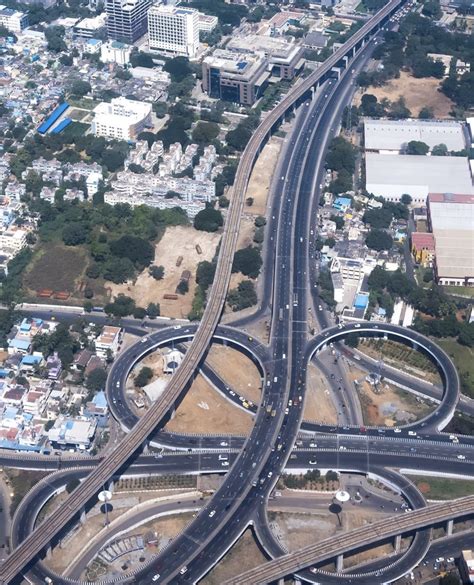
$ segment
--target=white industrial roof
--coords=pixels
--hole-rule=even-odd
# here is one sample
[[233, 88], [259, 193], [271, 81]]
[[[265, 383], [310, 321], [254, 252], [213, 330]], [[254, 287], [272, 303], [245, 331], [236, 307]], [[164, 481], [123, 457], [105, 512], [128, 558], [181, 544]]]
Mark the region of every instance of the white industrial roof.
[[366, 152], [366, 188], [369, 193], [388, 198], [400, 197], [404, 194], [408, 194], [414, 197], [427, 197], [428, 193], [453, 193], [474, 194], [474, 189], [472, 181], [468, 159], [463, 157], [437, 157], [417, 155], [388, 155]]
[[426, 143], [430, 148], [440, 144], [445, 144], [449, 150], [458, 151], [466, 148], [466, 139], [462, 124], [454, 121], [439, 121], [433, 120], [425, 121], [408, 119], [398, 121], [366, 119], [364, 123], [365, 148], [369, 150], [405, 150], [407, 145], [411, 141], [420, 141]]

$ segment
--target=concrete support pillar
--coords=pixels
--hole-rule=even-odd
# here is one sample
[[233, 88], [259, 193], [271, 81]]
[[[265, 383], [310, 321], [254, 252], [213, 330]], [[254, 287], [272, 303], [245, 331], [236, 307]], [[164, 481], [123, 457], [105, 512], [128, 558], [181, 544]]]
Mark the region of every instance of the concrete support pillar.
[[175, 417], [176, 411], [176, 407], [174, 402], [170, 410], [170, 419], [172, 419]]
[[285, 585], [285, 580], [283, 579], [279, 579], [278, 581], [278, 585]]
[[453, 533], [453, 527], [454, 523], [452, 519], [450, 520], [448, 520], [446, 529], [447, 533], [447, 536], [451, 536]]
[[314, 98], [315, 94], [315, 87], [313, 87], [315, 86], [311, 87], [311, 93], [312, 99]]
[[85, 524], [86, 520], [86, 512], [84, 506], [81, 510], [80, 515], [80, 520], [81, 524]]
[[108, 490], [113, 493], [114, 491], [114, 487], [115, 483], [112, 479], [110, 480], [109, 481], [108, 486]]
[[52, 549], [51, 545], [48, 545], [46, 549], [46, 558], [49, 559], [51, 558], [52, 554]]
[[[149, 446], [148, 441], [145, 441], [143, 444], [143, 450], [142, 450], [144, 454], [148, 454], [149, 452]], [[173, 407], [174, 409], [174, 404]]]
[[343, 571], [344, 567], [344, 558], [342, 554], [340, 555], [338, 555], [336, 561], [336, 572], [339, 573]]
[[412, 347], [414, 350], [418, 350], [419, 349], [419, 345], [415, 342], [412, 342]]
[[399, 553], [401, 548], [401, 534], [395, 536], [394, 544], [394, 548], [396, 553]]

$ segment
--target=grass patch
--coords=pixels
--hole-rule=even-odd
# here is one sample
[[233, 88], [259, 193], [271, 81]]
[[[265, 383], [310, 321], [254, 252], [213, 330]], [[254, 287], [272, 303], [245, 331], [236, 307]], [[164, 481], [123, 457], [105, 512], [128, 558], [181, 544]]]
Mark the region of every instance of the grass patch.
[[77, 136], [82, 136], [89, 129], [90, 125], [82, 122], [74, 121], [64, 129], [62, 133], [64, 135], [76, 137]]
[[469, 287], [447, 286], [443, 286], [442, 289], [446, 294], [465, 297], [474, 298], [474, 287]]
[[474, 494], [474, 481], [457, 479], [422, 476], [409, 476], [409, 477], [426, 497], [427, 499], [438, 500], [448, 500], [470, 495]]
[[355, 10], [356, 12], [363, 13], [367, 13], [367, 9], [362, 1], [357, 6]]
[[94, 109], [100, 102], [94, 99], [80, 98], [69, 97], [67, 101], [70, 106], [90, 110]]
[[36, 471], [32, 471], [18, 470], [9, 468], [5, 468], [4, 471], [6, 483], [10, 486], [11, 494], [12, 492], [10, 513], [13, 514], [23, 498], [29, 491], [33, 487], [47, 474]]
[[41, 289], [52, 289], [55, 291], [66, 291], [72, 294], [78, 289], [88, 263], [87, 256], [87, 251], [81, 247], [68, 247], [61, 243], [57, 242], [48, 242], [43, 244], [40, 250], [34, 255], [33, 260], [24, 277], [24, 284], [32, 294]]
[[474, 349], [460, 344], [454, 339], [447, 338], [443, 339], [434, 339], [435, 342], [441, 346], [452, 359], [459, 373], [461, 380], [461, 388], [462, 392], [472, 397], [474, 396]]

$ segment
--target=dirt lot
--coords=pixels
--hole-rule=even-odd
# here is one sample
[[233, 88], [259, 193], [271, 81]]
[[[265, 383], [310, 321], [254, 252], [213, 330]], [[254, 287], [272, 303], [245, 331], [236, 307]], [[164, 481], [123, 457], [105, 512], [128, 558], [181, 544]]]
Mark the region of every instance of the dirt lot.
[[352, 366], [349, 373], [349, 379], [359, 381], [358, 386], [364, 420], [365, 424], [370, 425], [377, 425], [394, 426], [401, 423], [413, 422], [427, 415], [434, 408], [427, 402], [423, 402], [415, 396], [393, 385], [387, 384], [383, 382], [375, 388], [365, 380], [366, 374], [367, 373]]
[[[198, 231], [188, 226], [168, 227], [163, 237], [156, 246], [154, 264], [164, 266], [165, 274], [163, 280], [157, 281], [148, 275], [148, 269], [141, 273], [134, 283], [119, 285], [111, 285], [113, 294], [123, 293], [134, 298], [139, 306], [145, 307], [151, 302], [159, 302], [161, 311], [161, 315], [176, 318], [186, 318], [191, 308], [195, 287], [195, 277], [197, 264], [204, 260], [212, 260], [221, 234]], [[178, 300], [168, 300], [163, 298], [164, 294], [169, 293], [174, 294], [184, 270], [189, 270], [192, 276], [189, 285], [189, 292], [184, 295], [178, 295]], [[176, 262], [181, 255], [183, 259], [180, 266], [176, 266]], [[200, 246], [203, 254], [197, 254], [196, 245]]]
[[85, 250], [80, 247], [68, 247], [58, 242], [52, 242], [46, 244], [39, 250], [35, 254], [33, 261], [27, 269], [24, 276], [23, 282], [30, 295], [35, 296], [38, 289], [52, 289], [57, 292], [64, 291], [77, 295], [83, 299], [79, 289], [87, 266], [87, 254]]
[[263, 149], [256, 163], [251, 176], [247, 190], [247, 197], [251, 197], [255, 200], [251, 207], [245, 207], [246, 212], [255, 215], [265, 215], [267, 199], [271, 183], [283, 142], [281, 138], [273, 136]]
[[[271, 512], [268, 517], [273, 524], [274, 530], [280, 536], [283, 543], [287, 545], [290, 552], [336, 534], [343, 534], [337, 528], [337, 517], [333, 514], [329, 514], [324, 509], [319, 512], [306, 514], [302, 513], [291, 513]], [[347, 507], [341, 515], [343, 530], [348, 531], [389, 515], [379, 513], [373, 510], [354, 509]], [[385, 545], [375, 549], [363, 552], [350, 558], [351, 564], [374, 558], [393, 552], [392, 545]]]
[[165, 430], [172, 432], [183, 433], [244, 435], [248, 434], [253, 424], [252, 416], [241, 409], [234, 406], [227, 400], [219, 395], [202, 376], [198, 375], [177, 410], [173, 419], [166, 425]]
[[314, 364], [310, 363], [308, 368], [307, 387], [306, 397], [303, 416], [304, 420], [321, 422], [327, 424], [335, 424], [337, 421], [337, 412], [332, 402], [328, 387], [327, 381]]
[[229, 347], [213, 344], [205, 362], [233, 389], [240, 394], [256, 403], [260, 402], [261, 390], [261, 381], [259, 372], [255, 364], [243, 354], [236, 350]]
[[433, 78], [415, 78], [406, 72], [401, 71], [399, 78], [391, 80], [381, 88], [371, 87], [357, 94], [355, 99], [358, 106], [362, 93], [368, 93], [376, 96], [380, 100], [387, 97], [390, 101], [395, 101], [402, 95], [405, 99], [406, 105], [413, 116], [417, 116], [421, 108], [426, 107], [432, 108], [436, 118], [449, 118], [453, 103], [449, 98], [439, 91], [440, 80]]
[[258, 565], [264, 563], [266, 559], [257, 546], [251, 530], [247, 529], [241, 537], [231, 549], [223, 558], [221, 562], [201, 581], [201, 585], [219, 585], [224, 581]]

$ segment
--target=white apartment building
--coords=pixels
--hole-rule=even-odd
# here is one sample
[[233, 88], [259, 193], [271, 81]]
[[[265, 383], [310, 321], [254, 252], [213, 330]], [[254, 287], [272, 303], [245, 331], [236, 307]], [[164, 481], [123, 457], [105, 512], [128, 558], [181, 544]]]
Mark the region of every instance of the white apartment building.
[[101, 334], [95, 340], [95, 344], [96, 352], [98, 356], [105, 359], [107, 356], [108, 350], [115, 356], [118, 350], [119, 345], [122, 335], [122, 329], [119, 327], [109, 326], [105, 326], [103, 329]]
[[186, 56], [191, 58], [195, 56], [199, 47], [199, 33], [200, 27], [199, 16], [199, 12], [196, 10], [179, 6], [155, 5], [150, 8], [148, 15], [148, 24], [149, 46], [151, 51], [163, 52], [168, 54]]
[[4, 5], [0, 5], [0, 25], [13, 32], [20, 32], [27, 28], [28, 24], [28, 17], [25, 13], [8, 8]]
[[101, 61], [105, 63], [115, 63], [119, 65], [123, 66], [129, 63], [132, 50], [132, 46], [123, 43], [118, 41], [111, 40], [106, 43], [101, 44], [100, 50], [101, 54]]
[[97, 136], [126, 140], [134, 140], [140, 132], [146, 128], [151, 126], [152, 105], [149, 103], [130, 100], [122, 96], [117, 98], [112, 99], [111, 103], [103, 102], [98, 105], [94, 110], [94, 119], [92, 123], [92, 131]]
[[0, 230], [0, 249], [4, 251], [9, 250], [15, 255], [28, 244], [26, 238], [28, 231], [18, 228], [10, 228], [7, 230]]

